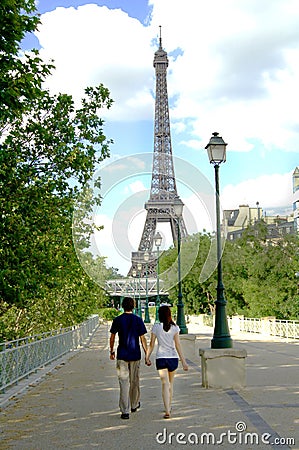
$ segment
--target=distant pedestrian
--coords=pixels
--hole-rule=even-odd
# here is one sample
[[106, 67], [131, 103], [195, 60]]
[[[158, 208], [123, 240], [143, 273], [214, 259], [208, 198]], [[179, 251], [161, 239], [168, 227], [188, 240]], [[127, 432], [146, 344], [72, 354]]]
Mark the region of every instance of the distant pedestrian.
[[129, 419], [130, 407], [132, 413], [137, 411], [140, 406], [140, 393], [139, 374], [140, 368], [141, 352], [139, 340], [140, 340], [145, 354], [147, 350], [147, 343], [145, 335], [147, 331], [143, 321], [140, 317], [132, 313], [135, 306], [134, 299], [125, 296], [122, 303], [124, 313], [116, 317], [113, 321], [110, 330], [110, 359], [114, 361], [115, 357], [114, 345], [116, 334], [118, 334], [118, 343], [116, 359], [116, 365], [120, 389], [119, 404], [121, 415], [121, 419]]
[[158, 346], [156, 356], [156, 365], [162, 384], [162, 397], [165, 409], [164, 419], [170, 418], [172, 398], [173, 396], [173, 387], [175, 372], [178, 367], [178, 362], [180, 358], [184, 370], [188, 371], [188, 366], [183, 355], [179, 337], [179, 327], [172, 321], [170, 306], [164, 305], [160, 307], [158, 312], [160, 323], [155, 323], [152, 328], [150, 344], [146, 356], [146, 364], [151, 365], [150, 356], [155, 346], [155, 341], [157, 338]]

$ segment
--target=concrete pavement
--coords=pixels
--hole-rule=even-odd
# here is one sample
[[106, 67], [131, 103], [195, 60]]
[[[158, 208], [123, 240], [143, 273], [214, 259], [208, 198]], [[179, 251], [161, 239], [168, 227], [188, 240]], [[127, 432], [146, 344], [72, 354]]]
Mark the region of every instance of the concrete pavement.
[[196, 446], [205, 449], [213, 447], [224, 449], [288, 449], [299, 449], [299, 420], [298, 416], [299, 368], [298, 342], [286, 342], [279, 340], [261, 341], [258, 335], [232, 335], [235, 347], [247, 349], [247, 387], [238, 390], [204, 389], [201, 384], [199, 348], [210, 347], [212, 329], [188, 325], [190, 333], [197, 334], [194, 352], [188, 351], [189, 371], [185, 372], [179, 367], [175, 380], [172, 417], [168, 420], [163, 419], [163, 409], [160, 383], [154, 364], [148, 368], [142, 362], [141, 377], [141, 409], [130, 415], [130, 420], [121, 420], [118, 405], [118, 384], [114, 362], [109, 360], [108, 347], [109, 329], [107, 324], [102, 324], [87, 347], [60, 364], [38, 384], [19, 395], [3, 409], [0, 419], [0, 446], [1, 450], [14, 449], [30, 450], [89, 449], [125, 449], [192, 448]]

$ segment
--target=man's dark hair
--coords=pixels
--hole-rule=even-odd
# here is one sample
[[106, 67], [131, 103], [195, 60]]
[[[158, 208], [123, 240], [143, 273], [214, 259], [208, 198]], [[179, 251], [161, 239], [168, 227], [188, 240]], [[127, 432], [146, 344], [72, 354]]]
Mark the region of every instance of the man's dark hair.
[[122, 306], [125, 312], [126, 311], [131, 311], [133, 310], [135, 306], [135, 302], [133, 298], [129, 297], [125, 297], [122, 302]]

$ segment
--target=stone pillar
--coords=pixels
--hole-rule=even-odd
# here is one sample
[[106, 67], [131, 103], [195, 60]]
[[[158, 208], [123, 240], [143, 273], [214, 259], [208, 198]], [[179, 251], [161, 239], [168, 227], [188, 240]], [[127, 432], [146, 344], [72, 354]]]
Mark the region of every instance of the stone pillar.
[[247, 356], [246, 350], [228, 348], [226, 349], [199, 349], [199, 354], [201, 358], [202, 380], [202, 386], [206, 388], [222, 388], [224, 389], [246, 387], [246, 374], [245, 359]]
[[181, 334], [183, 335], [179, 335], [182, 349], [184, 357], [192, 360], [193, 358], [194, 360], [195, 352], [195, 345], [196, 335], [188, 334]]

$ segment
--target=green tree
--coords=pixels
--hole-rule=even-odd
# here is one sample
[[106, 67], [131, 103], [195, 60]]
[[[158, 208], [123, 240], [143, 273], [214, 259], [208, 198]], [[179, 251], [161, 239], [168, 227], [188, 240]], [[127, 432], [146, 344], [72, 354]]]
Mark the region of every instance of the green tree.
[[296, 277], [295, 273], [298, 267], [298, 237], [294, 235], [287, 235], [274, 242], [268, 241], [266, 224], [262, 222], [246, 229], [241, 238], [233, 242], [227, 242], [224, 252], [223, 261], [223, 276], [227, 301], [227, 310], [229, 314], [244, 314], [250, 317], [274, 316], [280, 319], [293, 319], [298, 318], [299, 309]]
[[[181, 251], [181, 272], [186, 274], [182, 281], [182, 290], [185, 312], [190, 314], [209, 313], [213, 310], [213, 297], [211, 293], [211, 286], [215, 279], [214, 275], [204, 282], [200, 282], [201, 274], [211, 246], [213, 237], [207, 233], [199, 233], [188, 237], [182, 242]], [[176, 306], [178, 295], [177, 274], [177, 248], [172, 248], [163, 254], [161, 261], [161, 272], [166, 271], [168, 267], [172, 267], [171, 279], [174, 286], [169, 293], [170, 301]]]
[[248, 244], [240, 245], [237, 242], [226, 242], [226, 243], [223, 255], [223, 277], [225, 289], [225, 296], [227, 300], [227, 312], [229, 315], [236, 314], [244, 314], [247, 307], [244, 295], [244, 283], [248, 280], [249, 274], [249, 269], [248, 267], [252, 259], [251, 248]]
[[288, 236], [280, 240], [273, 245], [267, 245], [263, 247], [261, 251], [256, 254], [254, 260], [252, 259], [248, 269], [249, 274], [248, 278], [244, 283], [244, 299], [247, 305], [247, 315], [259, 317], [268, 316], [274, 316], [279, 319], [293, 319], [298, 318], [299, 308], [297, 286], [297, 281], [295, 275], [295, 267], [296, 253], [298, 250], [298, 244], [297, 239], [293, 236]]
[[[0, 147], [0, 191], [1, 211], [0, 234], [0, 310], [1, 318], [0, 331], [5, 339], [60, 326], [66, 326], [85, 318], [98, 307], [104, 305], [107, 299], [103, 290], [92, 282], [82, 269], [75, 254], [72, 239], [72, 219], [75, 203], [82, 189], [89, 181], [97, 164], [109, 155], [109, 142], [103, 132], [103, 120], [98, 116], [103, 108], [110, 108], [112, 102], [109, 91], [103, 85], [86, 88], [80, 107], [76, 108], [71, 96], [63, 94], [51, 96], [48, 91], [42, 89], [42, 83], [53, 67], [43, 64], [36, 51], [24, 56], [19, 54], [21, 40], [26, 32], [34, 30], [39, 22], [35, 15], [34, 1], [3, 0], [0, 7], [1, 17], [0, 85], [1, 89], [0, 127], [2, 137]], [[90, 227], [84, 228], [85, 236], [84, 244], [88, 248]], [[92, 208], [93, 202], [100, 201], [99, 197], [90, 201], [89, 207]]]
[[[298, 237], [294, 235], [287, 235], [275, 242], [270, 242], [267, 238], [267, 228], [265, 223], [261, 222], [253, 227], [246, 229], [241, 238], [235, 241], [225, 243], [222, 259], [223, 265], [223, 278], [228, 315], [243, 314], [249, 317], [275, 316], [279, 319], [298, 319], [299, 309], [299, 298], [298, 279], [295, 274], [299, 271]], [[183, 265], [196, 250], [197, 256], [194, 264], [182, 281], [183, 299], [186, 313], [193, 314], [213, 312], [216, 296], [217, 278], [216, 261], [210, 277], [204, 281], [200, 283], [200, 275], [214, 238], [212, 235], [199, 233], [188, 237], [184, 244], [182, 255]], [[173, 248], [164, 253], [161, 263], [162, 271], [166, 271], [168, 266], [176, 267], [176, 260], [177, 250]], [[177, 286], [170, 290], [170, 299], [175, 305], [177, 302]]]
[[0, 6], [0, 102], [1, 106], [0, 111], [0, 129], [16, 118], [21, 116], [30, 106], [30, 102], [38, 96], [43, 95], [42, 84], [53, 68], [52, 64], [45, 64], [39, 56], [37, 51], [33, 50], [29, 53], [22, 53], [20, 47], [20, 43], [26, 34], [36, 30], [40, 20], [36, 14], [35, 0], [2, 0]]

